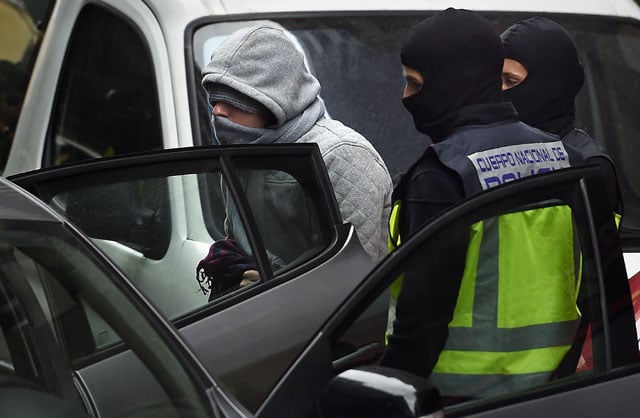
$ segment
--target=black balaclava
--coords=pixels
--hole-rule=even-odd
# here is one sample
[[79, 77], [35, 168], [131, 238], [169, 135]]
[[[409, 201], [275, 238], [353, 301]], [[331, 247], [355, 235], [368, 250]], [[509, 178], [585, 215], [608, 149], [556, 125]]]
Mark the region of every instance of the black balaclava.
[[546, 18], [536, 17], [513, 24], [501, 34], [506, 57], [520, 62], [528, 70], [528, 75], [522, 83], [503, 92], [504, 100], [512, 102], [522, 121], [530, 125], [552, 133], [564, 135], [573, 128], [575, 114], [574, 101], [584, 82], [584, 70], [578, 58], [576, 47], [571, 37], [560, 25]]
[[401, 63], [420, 72], [424, 78], [423, 88], [417, 93], [402, 100], [405, 106], [412, 115], [416, 129], [428, 135], [436, 142], [451, 130], [451, 114], [466, 106], [471, 105], [501, 102], [501, 73], [503, 62], [503, 48], [499, 37], [488, 21], [475, 12], [449, 8], [426, 19], [411, 29], [401, 49]]

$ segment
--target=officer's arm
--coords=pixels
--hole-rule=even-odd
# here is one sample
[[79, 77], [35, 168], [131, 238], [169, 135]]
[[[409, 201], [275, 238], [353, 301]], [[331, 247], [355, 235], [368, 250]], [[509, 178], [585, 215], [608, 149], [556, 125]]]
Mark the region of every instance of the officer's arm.
[[[424, 257], [413, 257], [414, 263], [406, 268], [402, 287], [396, 307], [396, 319], [393, 326], [393, 332], [389, 337], [387, 350], [380, 364], [401, 369], [426, 377], [429, 377], [448, 336], [448, 324], [452, 319], [465, 263], [469, 233], [466, 227], [448, 228], [441, 238], [433, 240], [423, 249]], [[461, 187], [446, 176], [423, 172], [417, 175], [410, 184], [403, 206], [404, 235], [412, 235], [436, 215], [463, 198]]]

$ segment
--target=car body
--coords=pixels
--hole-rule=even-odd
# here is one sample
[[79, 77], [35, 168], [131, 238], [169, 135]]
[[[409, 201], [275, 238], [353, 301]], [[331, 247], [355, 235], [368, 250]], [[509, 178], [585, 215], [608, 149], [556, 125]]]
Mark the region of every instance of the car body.
[[[4, 176], [98, 157], [211, 144], [208, 104], [199, 82], [201, 68], [217, 43], [235, 29], [266, 20], [280, 24], [290, 32], [306, 56], [311, 71], [320, 79], [329, 115], [362, 132], [379, 151], [394, 176], [405, 171], [429, 141], [415, 133], [409, 116], [400, 103], [402, 80], [397, 50], [408, 27], [434, 12], [452, 6], [477, 9], [500, 30], [525, 17], [543, 14], [563, 23], [576, 39], [586, 71], [586, 84], [578, 100], [578, 123], [594, 135], [616, 162], [626, 208], [621, 229], [629, 277], [639, 273], [640, 174], [635, 163], [639, 111], [636, 105], [640, 8], [631, 0], [599, 2], [461, 1], [326, 1], [321, 3], [282, 1], [72, 0], [11, 2], [3, 0], [0, 5], [18, 12], [27, 41], [6, 48], [12, 53], [0, 59], [12, 62], [11, 70], [0, 69], [2, 75], [10, 75], [17, 90], [4, 99], [0, 114]], [[210, 227], [203, 215], [203, 194], [193, 192], [188, 183], [173, 185], [167, 203], [171, 219], [168, 240], [146, 235], [146, 242], [124, 243], [122, 237], [139, 229], [121, 230], [120, 239], [102, 239], [93, 233], [97, 243], [157, 307], [179, 327], [202, 361], [249, 409], [258, 410], [280, 377], [333, 310], [358, 287], [373, 265], [359, 246], [353, 232], [339, 226], [326, 180], [317, 180], [335, 231], [331, 246], [288, 271], [273, 275], [273, 284], [226, 296], [209, 304], [197, 285], [195, 268], [213, 241], [220, 238], [221, 221]], [[164, 243], [156, 254], [142, 247], [149, 243]], [[157, 221], [153, 214], [141, 211], [142, 221]], [[217, 345], [226, 347], [225, 355], [211, 348]], [[248, 232], [259, 235], [259, 231], [247, 224]], [[107, 223], [99, 233], [111, 232]], [[295, 324], [295, 335], [286, 327]]]

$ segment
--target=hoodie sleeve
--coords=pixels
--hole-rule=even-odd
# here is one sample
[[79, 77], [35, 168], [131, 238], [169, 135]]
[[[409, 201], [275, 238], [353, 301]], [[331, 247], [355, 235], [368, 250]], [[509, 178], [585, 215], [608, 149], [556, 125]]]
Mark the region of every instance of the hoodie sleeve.
[[368, 141], [352, 130], [352, 134], [342, 138], [335, 145], [323, 151], [323, 158], [329, 174], [344, 222], [349, 222], [354, 226], [361, 244], [369, 256], [376, 262], [383, 258], [387, 252], [388, 222], [391, 206], [392, 181], [383, 160]]

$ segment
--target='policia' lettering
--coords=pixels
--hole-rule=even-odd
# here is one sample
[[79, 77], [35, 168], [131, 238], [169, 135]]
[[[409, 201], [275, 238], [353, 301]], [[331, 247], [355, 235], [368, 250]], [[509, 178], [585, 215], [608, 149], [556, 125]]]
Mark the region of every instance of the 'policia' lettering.
[[467, 156], [474, 165], [483, 190], [505, 183], [535, 174], [543, 173], [570, 166], [567, 153], [561, 141], [545, 143], [522, 144], [502, 147], [475, 153]]

